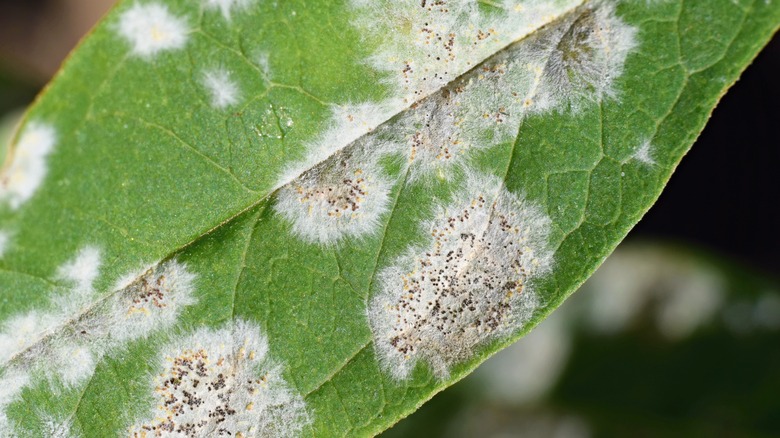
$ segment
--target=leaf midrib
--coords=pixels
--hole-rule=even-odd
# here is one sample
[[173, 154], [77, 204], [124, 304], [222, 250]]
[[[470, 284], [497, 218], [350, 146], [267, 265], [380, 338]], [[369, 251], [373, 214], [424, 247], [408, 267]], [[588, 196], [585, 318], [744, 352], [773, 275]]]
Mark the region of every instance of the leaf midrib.
[[[321, 160], [283, 181], [279, 182], [256, 200], [220, 222], [202, 232], [191, 240], [173, 249], [166, 255], [162, 257], [155, 267], [170, 260], [190, 247], [227, 226], [263, 203], [269, 201], [278, 191], [352, 145], [357, 143], [398, 116], [412, 109], [420, 103], [480, 68], [484, 63], [506, 51], [513, 46], [536, 35], [555, 23], [560, 21], [594, 0], [581, 0], [578, 4], [564, 10], [558, 15], [519, 38], [505, 45], [488, 56], [475, 62], [474, 66], [448, 82], [444, 85], [420, 97], [376, 125], [374, 129], [361, 135], [351, 142], [334, 149]], [[4, 363], [0, 363], [0, 367], [5, 367], [23, 358], [26, 353], [42, 343], [47, 341], [94, 309], [99, 305], [125, 289], [114, 289], [99, 297], [87, 306], [83, 307], [83, 311], [66, 320], [61, 324], [42, 333], [37, 341], [16, 352]], [[43, 92], [36, 100], [40, 100], [47, 93]], [[147, 272], [143, 273], [130, 284], [133, 284]], [[235, 51], [234, 47], [229, 50]]]

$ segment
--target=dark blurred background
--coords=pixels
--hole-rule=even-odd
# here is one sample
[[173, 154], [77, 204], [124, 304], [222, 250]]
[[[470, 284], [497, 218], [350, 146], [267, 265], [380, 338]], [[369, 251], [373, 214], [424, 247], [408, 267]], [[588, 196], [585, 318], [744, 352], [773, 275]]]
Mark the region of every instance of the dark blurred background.
[[[780, 231], [779, 189], [780, 185], [780, 38], [773, 39], [716, 108], [707, 127], [675, 173], [660, 199], [615, 253], [584, 287], [526, 338], [492, 358], [462, 382], [445, 391], [387, 433], [387, 437], [499, 437], [686, 436], [763, 437], [780, 436]], [[75, 44], [112, 5], [112, 0], [0, 0], [0, 119], [29, 104]]]

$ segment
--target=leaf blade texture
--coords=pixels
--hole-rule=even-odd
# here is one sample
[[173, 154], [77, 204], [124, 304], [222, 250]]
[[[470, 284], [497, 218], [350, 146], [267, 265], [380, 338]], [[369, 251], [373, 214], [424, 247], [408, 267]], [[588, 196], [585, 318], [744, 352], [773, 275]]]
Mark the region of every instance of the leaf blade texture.
[[30, 111], [6, 159], [0, 188], [2, 360], [3, 364], [0, 429], [6, 435], [83, 436], [127, 435], [364, 436], [382, 431], [538, 323], [580, 285], [648, 209], [703, 126], [714, 104], [777, 27], [780, 9], [774, 1], [577, 1], [573, 0], [272, 2], [243, 0], [121, 2], [82, 44]]

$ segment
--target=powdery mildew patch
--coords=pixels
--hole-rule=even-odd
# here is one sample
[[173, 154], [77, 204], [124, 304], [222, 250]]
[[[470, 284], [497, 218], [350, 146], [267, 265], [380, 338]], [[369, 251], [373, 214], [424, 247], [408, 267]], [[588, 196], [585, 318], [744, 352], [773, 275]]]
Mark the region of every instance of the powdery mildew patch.
[[623, 22], [615, 13], [615, 1], [599, 0], [590, 2], [545, 31], [537, 33], [527, 42], [518, 44], [514, 56], [528, 69], [537, 75], [528, 106], [535, 111], [562, 110], [571, 109], [575, 111], [590, 103], [596, 103], [607, 97], [616, 98], [615, 80], [622, 75], [626, 58], [637, 47], [636, 28]]
[[29, 384], [30, 378], [29, 374], [15, 370], [5, 370], [0, 377], [0, 436], [5, 436], [12, 437], [17, 435], [14, 429], [12, 421], [8, 417], [6, 413], [6, 407], [16, 400], [24, 388]]
[[459, 79], [446, 85], [442, 90], [414, 105], [395, 120], [379, 129], [375, 148], [406, 155], [412, 180], [433, 176], [446, 179], [452, 176], [454, 168], [464, 166], [471, 151], [492, 147], [515, 139], [523, 119], [533, 114], [551, 111], [576, 111], [609, 97], [615, 98], [614, 80], [620, 76], [628, 53], [635, 47], [635, 29], [625, 24], [614, 15], [614, 6], [603, 2], [592, 2], [525, 40], [511, 46]]
[[44, 435], [45, 438], [75, 438], [82, 435], [74, 433], [72, 421], [63, 421], [47, 416], [41, 420], [41, 431]]
[[428, 0], [424, 1], [368, 0], [352, 0], [355, 25], [366, 38], [367, 44], [379, 44], [376, 52], [368, 61], [376, 68], [387, 73], [387, 80], [391, 87], [390, 97], [378, 103], [349, 104], [337, 107], [328, 128], [308, 146], [308, 155], [287, 169], [280, 177], [277, 187], [282, 186], [362, 136], [371, 132], [380, 125], [449, 83], [503, 48], [576, 8], [584, 0], [508, 0], [496, 2], [489, 13], [477, 0]]
[[467, 179], [461, 192], [448, 204], [437, 209], [435, 216], [422, 227], [429, 240], [427, 244], [414, 247], [379, 274], [379, 291], [370, 303], [368, 314], [378, 356], [385, 369], [398, 379], [406, 378], [418, 361], [427, 362], [438, 377], [446, 377], [451, 366], [472, 356], [475, 349], [489, 341], [517, 331], [534, 313], [540, 302], [532, 288], [534, 280], [550, 270], [553, 254], [546, 248], [550, 221], [537, 207], [505, 189], [497, 177], [472, 175]]
[[272, 78], [272, 73], [270, 59], [270, 54], [266, 52], [258, 52], [254, 58], [256, 59], [256, 64], [262, 73], [263, 79], [269, 82]]
[[244, 437], [275, 436], [296, 436], [309, 421], [302, 397], [294, 392], [283, 379], [280, 368], [269, 356], [267, 341], [255, 324], [239, 320], [221, 329], [203, 328], [174, 340], [161, 351], [157, 375], [150, 388], [157, 403], [148, 417], [130, 428], [130, 435], [137, 438], [177, 436], [184, 437], [220, 436]]
[[475, 0], [434, 0], [412, 1], [380, 0], [352, 0], [356, 13], [356, 25], [370, 41], [381, 41], [379, 48], [370, 61], [377, 69], [388, 73], [388, 81], [398, 90], [399, 96], [409, 104], [417, 101], [440, 88], [503, 48], [578, 6], [582, 0], [507, 0], [494, 2], [492, 7], [487, 8]]
[[655, 160], [653, 157], [652, 145], [650, 141], [645, 141], [637, 148], [630, 158], [646, 165], [655, 165]]
[[246, 10], [255, 3], [255, 0], [204, 0], [204, 5], [207, 9], [220, 11], [225, 19], [226, 20], [230, 21], [234, 11], [239, 11]]
[[88, 246], [81, 249], [74, 258], [59, 267], [57, 276], [63, 279], [73, 286], [70, 290], [55, 294], [51, 299], [50, 311], [33, 310], [23, 313], [13, 315], [2, 323], [0, 334], [0, 364], [5, 363], [14, 356], [22, 352], [41, 340], [45, 335], [67, 322], [69, 318], [81, 308], [88, 304], [93, 292], [92, 284], [97, 276], [100, 263], [99, 249]]
[[[116, 295], [105, 314], [106, 321], [105, 326], [109, 329], [111, 339], [127, 341], [143, 338], [153, 331], [172, 327], [185, 307], [194, 304], [196, 300], [193, 294], [195, 276], [187, 270], [186, 265], [180, 263], [175, 260], [171, 260], [148, 269], [123, 289], [122, 293]], [[90, 325], [94, 321], [87, 321]]]
[[286, 168], [283, 172], [277, 187], [281, 187], [297, 178], [304, 172], [327, 160], [331, 155], [372, 132], [391, 115], [394, 102], [389, 101], [381, 104], [368, 103], [339, 105], [331, 108], [332, 114], [331, 119], [321, 135], [307, 146], [308, 150], [306, 156]]
[[73, 283], [80, 296], [91, 293], [93, 283], [99, 274], [99, 270], [102, 263], [99, 249], [92, 246], [88, 246], [81, 249], [75, 258], [59, 268], [58, 273], [59, 277]]
[[204, 72], [202, 82], [209, 94], [211, 104], [214, 108], [221, 109], [234, 105], [238, 102], [240, 95], [240, 91], [237, 83], [231, 79], [231, 73], [224, 69], [215, 69]]
[[274, 207], [275, 211], [291, 223], [293, 232], [298, 236], [308, 242], [329, 245], [335, 244], [346, 238], [359, 238], [369, 235], [378, 229], [381, 217], [388, 210], [389, 196], [392, 185], [385, 176], [372, 151], [357, 147], [342, 151], [296, 179], [279, 190]]
[[55, 327], [61, 319], [58, 315], [49, 314], [37, 311], [31, 311], [29, 312], [12, 316], [2, 323], [2, 332], [0, 332], [0, 361], [6, 362], [17, 353], [28, 348], [39, 340], [41, 334], [50, 328]]
[[91, 375], [94, 369], [94, 358], [92, 353], [71, 341], [53, 343], [45, 339], [50, 336], [60, 327], [66, 325], [75, 312], [88, 304], [93, 292], [93, 283], [97, 276], [100, 264], [100, 251], [90, 246], [81, 249], [73, 259], [60, 266], [56, 276], [70, 284], [71, 289], [57, 293], [51, 298], [50, 311], [32, 310], [12, 316], [2, 323], [0, 334], [0, 366], [4, 367], [0, 380], [0, 436], [17, 436], [13, 426], [9, 421], [5, 412], [7, 407], [16, 400], [26, 386], [30, 384], [34, 373], [57, 379], [67, 385], [73, 385]]
[[169, 11], [167, 6], [159, 3], [135, 3], [120, 14], [117, 31], [131, 45], [131, 54], [145, 59], [149, 59], [161, 52], [183, 48], [187, 42], [189, 29], [186, 19], [174, 15]]
[[7, 202], [12, 209], [17, 209], [32, 197], [44, 179], [47, 172], [46, 159], [55, 146], [57, 139], [57, 133], [53, 126], [39, 122], [32, 122], [27, 124], [15, 147], [11, 150], [10, 161], [6, 163], [0, 175], [0, 201]]
[[13, 316], [4, 322], [0, 334], [0, 366], [4, 367], [0, 379], [0, 436], [15, 436], [14, 425], [9, 423], [6, 412], [7, 407], [17, 399], [25, 387], [41, 378], [70, 389], [82, 384], [94, 373], [96, 365], [103, 356], [119, 350], [129, 342], [146, 337], [154, 331], [169, 328], [174, 324], [184, 307], [195, 302], [193, 291], [194, 275], [187, 270], [185, 265], [173, 260], [153, 266], [121, 282], [114, 292], [101, 299], [95, 296], [93, 283], [99, 272], [100, 260], [99, 251], [92, 247], [85, 247], [71, 260], [61, 266], [57, 271], [57, 276], [68, 284], [68, 288], [58, 292], [51, 298], [50, 311], [32, 310], [23, 314]]
[[[577, 112], [604, 100], [619, 98], [615, 82], [622, 74], [627, 55], [636, 47], [636, 29], [616, 17], [613, 3], [605, 1], [592, 1], [556, 19], [553, 23], [521, 41], [511, 44], [458, 79], [436, 82], [437, 91], [416, 92], [414, 103], [395, 118], [379, 126], [385, 113], [404, 99], [389, 100], [379, 105], [365, 104], [334, 115], [335, 125], [318, 141], [311, 145], [309, 155], [300, 166], [290, 171], [289, 175], [322, 161], [341, 145], [358, 140], [376, 154], [400, 154], [406, 157], [411, 182], [431, 178], [450, 179], [458, 168], [466, 170], [472, 151], [493, 147], [514, 140], [524, 119], [532, 115], [554, 111], [563, 112]], [[428, 2], [429, 6], [448, 17], [469, 2]], [[535, 3], [524, 5], [523, 14], [532, 14]], [[406, 3], [398, 9], [418, 7]], [[344, 114], [363, 114], [361, 118]], [[457, 19], [447, 26], [456, 26]], [[427, 76], [423, 82], [430, 83]]]

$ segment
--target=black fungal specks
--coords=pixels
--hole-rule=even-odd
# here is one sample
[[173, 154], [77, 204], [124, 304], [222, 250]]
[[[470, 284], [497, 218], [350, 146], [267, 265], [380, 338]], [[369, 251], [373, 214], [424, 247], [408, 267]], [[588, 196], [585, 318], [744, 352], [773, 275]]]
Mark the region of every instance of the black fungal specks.
[[535, 294], [527, 288], [531, 279], [548, 269], [551, 254], [543, 247], [549, 221], [536, 210], [505, 190], [495, 179], [472, 176], [468, 182], [470, 186], [456, 203], [440, 209], [438, 215], [426, 226], [430, 241], [426, 247], [410, 252], [395, 265], [382, 272], [382, 293], [373, 302], [370, 312], [378, 349], [396, 377], [404, 377], [418, 359], [427, 360], [438, 375], [446, 375], [450, 365], [471, 355], [475, 347], [487, 340], [518, 328], [532, 313], [536, 304]]

